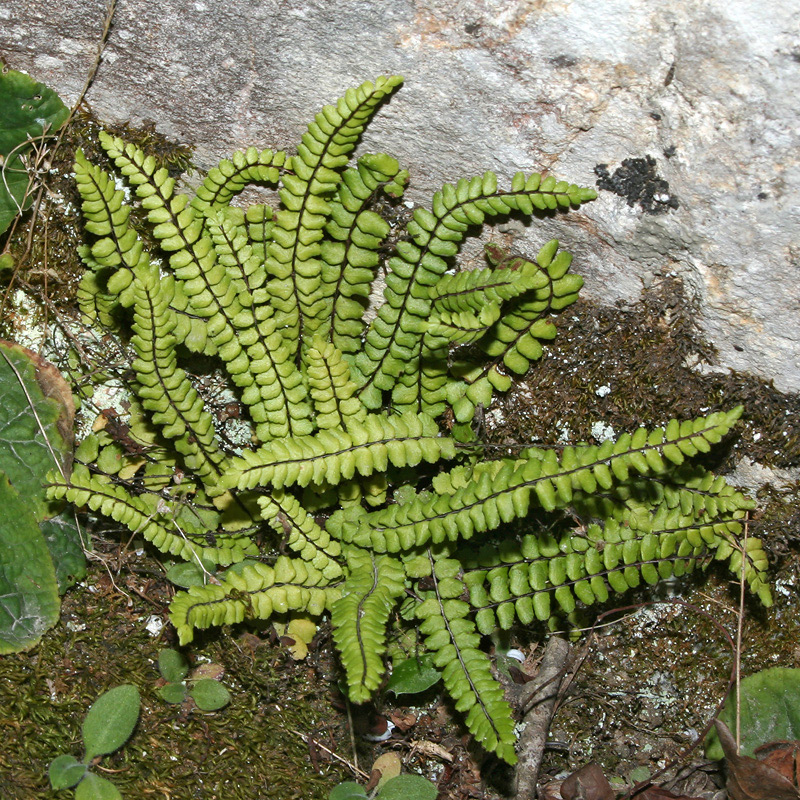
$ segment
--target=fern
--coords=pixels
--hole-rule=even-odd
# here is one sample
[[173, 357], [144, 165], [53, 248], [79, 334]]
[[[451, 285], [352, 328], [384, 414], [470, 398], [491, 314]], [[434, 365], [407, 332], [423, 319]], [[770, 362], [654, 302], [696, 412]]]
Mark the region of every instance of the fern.
[[[457, 708], [481, 744], [511, 763], [515, 760], [512, 716], [480, 639], [496, 627], [552, 621], [639, 585], [683, 574], [717, 559], [744, 573], [752, 591], [769, 604], [765, 556], [756, 538], [741, 546], [742, 519], [753, 502], [690, 459], [727, 437], [742, 409], [635, 431], [603, 444], [526, 449], [516, 457], [485, 460], [470, 424], [477, 410], [529, 369], [556, 333], [555, 314], [575, 300], [582, 284], [557, 240], [548, 241], [533, 258], [486, 246], [487, 266], [470, 271], [453, 269], [460, 244], [484, 223], [512, 213], [525, 217], [574, 209], [595, 196], [593, 191], [546, 176], [518, 173], [503, 190], [492, 172], [444, 185], [428, 208], [418, 207], [390, 250], [391, 224], [378, 213], [402, 195], [409, 175], [387, 154], [365, 154], [349, 167], [350, 156], [365, 125], [402, 80], [397, 76], [365, 83], [318, 113], [293, 154], [250, 148], [213, 168], [193, 197], [176, 192], [175, 180], [139, 149], [103, 133], [100, 140], [118, 171], [136, 191], [158, 247], [149, 253], [111, 176], [78, 153], [75, 168], [90, 243], [80, 251], [88, 270], [79, 290], [81, 307], [88, 319], [131, 339], [133, 397], [123, 444], [101, 431], [81, 443], [70, 479], [54, 476], [50, 494], [112, 518], [165, 552], [196, 563], [219, 564], [218, 582], [176, 593], [170, 614], [182, 643], [191, 642], [195, 630], [280, 614], [329, 615], [353, 702], [366, 702], [382, 686], [388, 623], [403, 597], [401, 618], [418, 626]], [[214, 358], [229, 377], [252, 422], [251, 437], [228, 442], [181, 363], [189, 351]], [[278, 187], [279, 207], [229, 205], [250, 182]], [[382, 264], [386, 275], [383, 302], [371, 319], [366, 305]], [[445, 426], [441, 417], [450, 409], [456, 422]]]

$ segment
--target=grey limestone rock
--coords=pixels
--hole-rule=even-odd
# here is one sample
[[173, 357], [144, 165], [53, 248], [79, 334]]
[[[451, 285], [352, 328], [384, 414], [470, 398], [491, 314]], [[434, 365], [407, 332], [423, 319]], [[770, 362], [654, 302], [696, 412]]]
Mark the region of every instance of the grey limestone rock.
[[[792, 0], [758, 4], [748, 0], [674, 0], [390, 0], [386, 2], [307, 0], [119, 0], [105, 55], [87, 99], [101, 120], [151, 122], [170, 138], [196, 144], [196, 162], [203, 168], [242, 145], [290, 147], [315, 111], [350, 86], [381, 73], [402, 73], [407, 82], [369, 129], [360, 148], [390, 151], [412, 172], [411, 199], [423, 203], [441, 183], [490, 168], [508, 180], [515, 171], [549, 171], [573, 182], [601, 186], [600, 198], [567, 221], [557, 217], [537, 226], [504, 225], [499, 237], [524, 252], [534, 253], [545, 237], [558, 236], [575, 252], [589, 292], [605, 302], [635, 302], [641, 291], [667, 273], [678, 273], [697, 302], [699, 324], [719, 351], [721, 366], [754, 372], [787, 392], [800, 390], [800, 127], [796, 105], [800, 87], [800, 11]], [[0, 55], [53, 87], [69, 102], [76, 98], [95, 55], [106, 4], [90, 0], [32, 3], [27, 0], [7, 0], [0, 8]]]

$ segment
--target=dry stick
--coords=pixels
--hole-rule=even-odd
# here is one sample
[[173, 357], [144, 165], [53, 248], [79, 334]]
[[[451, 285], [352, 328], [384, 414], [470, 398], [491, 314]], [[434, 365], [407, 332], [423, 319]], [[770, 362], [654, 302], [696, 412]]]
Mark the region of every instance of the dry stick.
[[747, 549], [749, 513], [747, 513], [744, 520], [743, 537], [741, 544], [742, 560], [740, 575], [740, 591], [736, 638], [736, 644], [734, 657], [735, 667], [736, 707], [735, 741], [738, 754], [741, 741], [740, 689], [741, 677], [741, 653], [745, 607], [746, 568], [747, 564]]
[[321, 743], [309, 735], [291, 728], [286, 729], [303, 739], [302, 740], [319, 748], [328, 754], [333, 758], [337, 760], [351, 769], [355, 775], [363, 779], [368, 780], [371, 776], [361, 769], [354, 763], [349, 761]]
[[515, 800], [531, 800], [535, 795], [540, 768], [556, 700], [572, 649], [566, 640], [554, 636], [548, 641], [536, 679], [525, 686], [526, 694], [523, 698], [522, 706], [525, 710], [523, 719], [524, 727], [520, 736], [517, 751], [519, 760], [515, 773]]

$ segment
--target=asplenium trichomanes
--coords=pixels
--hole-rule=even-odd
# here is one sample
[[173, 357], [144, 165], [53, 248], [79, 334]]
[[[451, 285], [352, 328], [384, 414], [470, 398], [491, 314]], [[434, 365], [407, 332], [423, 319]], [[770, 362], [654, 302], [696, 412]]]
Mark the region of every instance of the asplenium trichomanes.
[[[81, 254], [89, 269], [79, 291], [84, 312], [97, 323], [130, 332], [133, 398], [122, 444], [103, 433], [82, 441], [70, 481], [55, 480], [51, 493], [111, 517], [173, 556], [226, 568], [212, 582], [176, 594], [170, 614], [184, 645], [195, 629], [281, 614], [330, 615], [352, 702], [366, 702], [382, 683], [387, 624], [397, 607], [406, 624], [417, 625], [466, 724], [483, 746], [514, 762], [514, 721], [481, 643], [481, 633], [563, 613], [645, 582], [682, 574], [716, 557], [741, 570], [740, 520], [752, 501], [689, 459], [726, 436], [740, 409], [635, 432], [601, 444], [526, 449], [514, 458], [484, 459], [470, 425], [476, 410], [510, 387], [512, 374], [524, 374], [555, 334], [554, 313], [575, 301], [583, 280], [569, 271], [571, 256], [550, 240], [533, 259], [509, 258], [489, 245], [486, 268], [458, 272], [454, 259], [465, 236], [475, 234], [487, 219], [564, 212], [596, 197], [594, 191], [538, 174], [515, 174], [508, 189], [500, 189], [492, 172], [442, 186], [427, 209], [419, 206], [387, 259], [384, 250], [390, 224], [376, 212], [380, 198], [400, 198], [408, 177], [387, 154], [366, 154], [349, 166], [357, 139], [381, 102], [402, 82], [396, 75], [365, 83], [316, 115], [293, 155], [250, 148], [213, 168], [193, 197], [175, 193], [175, 180], [136, 147], [104, 133], [100, 141], [119, 172], [136, 191], [168, 267], [148, 253], [129, 218], [130, 209], [109, 175], [77, 153], [76, 173], [88, 233], [95, 239]], [[252, 424], [252, 443], [229, 446], [178, 360], [193, 353], [214, 357], [229, 377]], [[229, 203], [250, 182], [277, 187], [281, 206], [231, 207]], [[751, 537], [744, 572], [751, 588], [768, 603], [764, 552]], [[385, 274], [384, 301], [370, 323], [363, 316], [380, 264]]]

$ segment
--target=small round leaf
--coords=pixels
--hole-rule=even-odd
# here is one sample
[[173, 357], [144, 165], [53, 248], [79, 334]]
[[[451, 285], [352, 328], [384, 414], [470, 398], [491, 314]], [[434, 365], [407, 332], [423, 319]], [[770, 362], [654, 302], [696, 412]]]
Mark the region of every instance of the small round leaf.
[[158, 663], [159, 672], [165, 680], [171, 682], [178, 682], [183, 680], [188, 673], [189, 668], [185, 657], [177, 651], [172, 649], [166, 649], [159, 652]]
[[198, 681], [190, 688], [189, 693], [199, 708], [204, 711], [214, 711], [219, 709], [226, 705], [230, 702], [230, 695], [226, 687], [222, 684], [212, 679], [203, 679]]
[[114, 784], [109, 780], [94, 773], [88, 772], [85, 777], [78, 785], [75, 791], [75, 800], [122, 800], [122, 795]]
[[171, 682], [160, 688], [159, 693], [160, 697], [167, 703], [178, 704], [182, 703], [188, 695], [188, 691], [184, 683], [180, 682]]
[[419, 775], [406, 774], [397, 776], [388, 781], [382, 788], [379, 794], [379, 800], [435, 800], [438, 793], [436, 786], [425, 778]]
[[73, 755], [60, 755], [51, 762], [48, 770], [48, 774], [51, 786], [54, 790], [58, 790], [73, 787], [86, 775], [87, 765], [79, 761]]
[[329, 796], [329, 800], [366, 800], [367, 795], [363, 788], [358, 784], [352, 781], [346, 781], [339, 784], [332, 789]]
[[414, 694], [425, 691], [436, 683], [441, 677], [441, 673], [434, 667], [430, 656], [424, 656], [420, 658], [410, 658], [399, 663], [393, 670], [386, 689], [398, 695], [407, 693]]
[[114, 688], [101, 695], [90, 708], [82, 727], [83, 738], [86, 750], [85, 759], [87, 763], [97, 756], [112, 753], [124, 744], [131, 735], [138, 719], [140, 708], [140, 698], [138, 690], [135, 686], [126, 684]]

